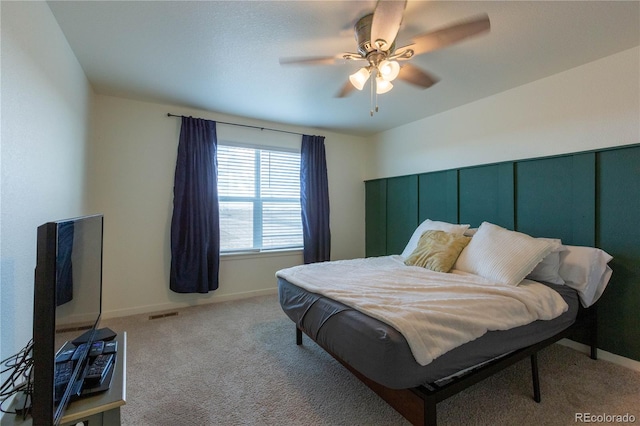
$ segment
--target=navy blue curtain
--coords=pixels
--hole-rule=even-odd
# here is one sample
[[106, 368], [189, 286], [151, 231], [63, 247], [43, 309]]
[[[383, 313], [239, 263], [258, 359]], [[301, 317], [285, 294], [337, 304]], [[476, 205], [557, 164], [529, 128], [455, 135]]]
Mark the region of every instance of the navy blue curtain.
[[219, 211], [217, 189], [217, 147], [216, 122], [188, 117], [182, 117], [174, 184], [174, 202], [171, 226], [171, 256], [170, 289], [179, 293], [206, 293], [218, 288], [219, 254], [220, 250], [219, 229]]
[[304, 248], [304, 263], [328, 261], [330, 256], [331, 239], [329, 221], [329, 198], [325, 148], [323, 136], [302, 135], [300, 176], [302, 220]]

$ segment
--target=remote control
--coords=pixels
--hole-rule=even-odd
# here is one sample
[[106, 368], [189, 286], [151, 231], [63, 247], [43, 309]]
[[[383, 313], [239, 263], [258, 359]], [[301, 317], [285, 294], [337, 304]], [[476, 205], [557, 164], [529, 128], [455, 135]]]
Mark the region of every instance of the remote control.
[[117, 352], [117, 341], [108, 341], [110, 342], [105, 342], [105, 345], [102, 353], [104, 354], [108, 354]]
[[105, 342], [103, 341], [97, 341], [92, 344], [89, 354], [90, 358], [91, 357], [97, 356], [103, 353], [104, 345], [105, 347]]
[[74, 366], [74, 361], [69, 360], [64, 362], [56, 363], [54, 374], [54, 401], [59, 402], [62, 398], [65, 390], [73, 372]]
[[71, 359], [74, 361], [78, 360], [88, 344], [84, 343], [82, 344], [76, 348]]
[[97, 384], [101, 383], [108, 372], [114, 359], [114, 354], [103, 354], [97, 356], [94, 360], [89, 366], [86, 374], [84, 378], [85, 384]]
[[71, 348], [61, 352], [56, 356], [55, 361], [57, 363], [59, 363], [71, 360], [72, 357], [76, 349], [75, 348]]

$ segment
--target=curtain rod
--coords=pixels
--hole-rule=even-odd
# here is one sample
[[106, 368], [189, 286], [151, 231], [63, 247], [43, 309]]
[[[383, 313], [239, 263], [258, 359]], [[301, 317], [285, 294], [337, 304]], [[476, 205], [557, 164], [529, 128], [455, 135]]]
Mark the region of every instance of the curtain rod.
[[[251, 128], [262, 130], [266, 130], [285, 133], [299, 135], [304, 135], [303, 133], [281, 130], [269, 128], [250, 125], [241, 124], [228, 122], [213, 120], [211, 121], [215, 121], [218, 123], [236, 126]], [[176, 115], [171, 113], [167, 113], [168, 118], [169, 117], [175, 117], [179, 118], [186, 117], [188, 116], [179, 115]], [[190, 118], [192, 118], [191, 115]]]

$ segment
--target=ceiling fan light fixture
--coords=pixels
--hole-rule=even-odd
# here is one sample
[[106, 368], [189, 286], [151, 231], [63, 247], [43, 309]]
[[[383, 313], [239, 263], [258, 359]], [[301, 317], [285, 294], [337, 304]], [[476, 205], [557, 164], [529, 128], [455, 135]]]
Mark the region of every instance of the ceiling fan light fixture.
[[390, 61], [386, 59], [379, 63], [378, 69], [380, 74], [383, 79], [389, 82], [394, 80], [399, 75], [400, 69], [400, 64], [396, 61]]
[[393, 84], [389, 81], [380, 76], [379, 76], [377, 77], [376, 78], [376, 94], [383, 94], [388, 92], [393, 88]]
[[370, 75], [370, 71], [367, 67], [363, 67], [355, 73], [350, 75], [349, 79], [352, 85], [358, 90], [362, 90]]

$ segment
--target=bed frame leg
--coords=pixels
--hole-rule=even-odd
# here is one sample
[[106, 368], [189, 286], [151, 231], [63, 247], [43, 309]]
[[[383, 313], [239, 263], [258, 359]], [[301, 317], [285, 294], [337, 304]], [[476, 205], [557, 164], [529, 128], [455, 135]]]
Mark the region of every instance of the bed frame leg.
[[424, 426], [437, 426], [437, 417], [436, 406], [437, 402], [434, 396], [423, 396], [424, 418]]
[[540, 390], [539, 375], [537, 359], [537, 353], [531, 354], [531, 365], [533, 385], [534, 395], [534, 399], [537, 403], [541, 403], [541, 395]]
[[597, 308], [595, 304], [590, 310], [589, 326], [590, 332], [590, 355], [591, 359], [596, 360], [598, 359], [597, 354], [598, 337], [597, 328]]
[[296, 325], [296, 345], [302, 345], [302, 332]]

